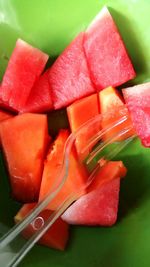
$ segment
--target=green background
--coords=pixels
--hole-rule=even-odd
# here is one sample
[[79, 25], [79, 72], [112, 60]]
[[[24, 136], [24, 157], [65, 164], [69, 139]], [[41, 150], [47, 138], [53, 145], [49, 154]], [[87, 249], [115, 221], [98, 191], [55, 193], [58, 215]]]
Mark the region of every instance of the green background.
[[[16, 39], [19, 37], [42, 49], [51, 56], [50, 64], [80, 30], [84, 30], [88, 24], [104, 5], [108, 6], [116, 22], [124, 40], [136, 70], [138, 76], [133, 83], [149, 81], [150, 65], [150, 27], [149, 22], [150, 4], [149, 0], [113, 0], [115, 1], [91, 0], [0, 0], [0, 77], [2, 77], [10, 55], [15, 44]], [[71, 227], [71, 237], [65, 253], [42, 247], [36, 245], [19, 266], [25, 267], [30, 266], [43, 267], [49, 266], [56, 267], [144, 267], [150, 266], [150, 255], [149, 251], [150, 241], [150, 150], [143, 148], [137, 139], [123, 152], [117, 157], [123, 160], [128, 169], [127, 177], [122, 181], [121, 186], [119, 211], [118, 222], [113, 228], [93, 227]], [[11, 226], [13, 223], [13, 217], [20, 206], [12, 200], [9, 193], [9, 186], [5, 168], [1, 156], [0, 165], [0, 221], [6, 226]], [[51, 113], [49, 120], [49, 124], [50, 131], [53, 127], [53, 134], [55, 134], [58, 128], [66, 125], [66, 120], [65, 111]]]

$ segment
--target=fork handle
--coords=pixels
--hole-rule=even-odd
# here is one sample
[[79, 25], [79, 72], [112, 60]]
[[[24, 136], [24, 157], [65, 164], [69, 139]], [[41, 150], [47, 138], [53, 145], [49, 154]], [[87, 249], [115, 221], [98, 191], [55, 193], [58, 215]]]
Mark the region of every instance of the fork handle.
[[[0, 265], [2, 264], [3, 267], [16, 267], [30, 250], [31, 250], [34, 245], [45, 233], [55, 222], [64, 212], [79, 196], [79, 192], [78, 194], [72, 194], [64, 201], [62, 205], [60, 205], [58, 209], [53, 212], [50, 216], [44, 223], [44, 224], [40, 230], [39, 230], [28, 240], [26, 242], [22, 247], [20, 247], [18, 251], [15, 251], [14, 255], [12, 252], [9, 258], [9, 263], [7, 257], [6, 262], [3, 261]], [[0, 252], [0, 253], [4, 253], [5, 252]]]
[[[54, 186], [47, 196], [40, 202], [36, 205], [34, 209], [28, 214], [27, 214], [23, 220], [15, 225], [9, 230], [8, 230], [6, 234], [3, 235], [0, 239], [0, 253], [2, 249], [4, 250], [6, 246], [10, 244], [13, 240], [17, 238], [18, 236], [26, 226], [32, 222], [36, 217], [56, 196], [64, 184], [67, 178], [68, 168], [69, 167], [65, 164], [63, 164], [63, 166], [59, 176], [58, 176], [56, 180], [56, 184], [54, 184]], [[58, 181], [60, 181], [59, 185], [57, 186]]]

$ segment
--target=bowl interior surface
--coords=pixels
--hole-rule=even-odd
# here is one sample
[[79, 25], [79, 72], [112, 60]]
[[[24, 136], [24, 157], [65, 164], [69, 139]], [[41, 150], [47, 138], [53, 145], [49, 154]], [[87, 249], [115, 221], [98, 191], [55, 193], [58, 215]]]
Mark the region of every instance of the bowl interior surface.
[[[89, 23], [105, 4], [108, 6], [115, 20], [120, 31], [134, 65], [137, 73], [137, 78], [131, 84], [142, 82], [149, 81], [150, 65], [150, 33], [149, 20], [150, 4], [148, 0], [112, 0], [108, 1], [88, 0], [44, 0], [40, 1], [34, 0], [31, 1], [27, 0], [0, 0], [0, 77], [2, 77], [12, 50], [18, 37], [23, 39], [46, 52], [51, 56], [50, 63], [53, 62], [70, 41], [74, 38], [77, 33], [84, 30]], [[124, 151], [117, 158], [123, 160], [128, 169], [127, 177], [121, 183], [120, 201], [118, 221], [116, 225], [110, 228], [98, 227], [71, 227], [71, 237], [67, 248], [65, 252], [61, 252], [36, 245], [19, 266], [26, 267], [44, 267], [48, 266], [59, 267], [75, 267], [79, 266], [86, 267], [131, 267], [145, 267], [150, 266], [150, 255], [149, 251], [150, 235], [150, 150], [142, 147], [138, 139], [136, 140]], [[0, 235], [4, 229], [13, 225], [13, 217], [16, 213], [20, 205], [11, 199], [7, 175], [1, 154], [0, 162]], [[54, 119], [51, 119], [51, 128], [56, 128], [55, 118], [59, 120], [59, 127], [66, 125], [66, 121], [65, 112], [54, 114]]]

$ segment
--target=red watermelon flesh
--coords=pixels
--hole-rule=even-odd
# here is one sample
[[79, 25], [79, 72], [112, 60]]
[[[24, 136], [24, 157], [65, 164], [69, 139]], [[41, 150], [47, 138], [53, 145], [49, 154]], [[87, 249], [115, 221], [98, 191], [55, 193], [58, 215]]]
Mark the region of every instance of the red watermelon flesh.
[[135, 72], [132, 65], [123, 42], [116, 26], [107, 8], [105, 6], [89, 26], [85, 34], [84, 43], [84, 47], [87, 60], [92, 80], [97, 89], [100, 90], [106, 87], [111, 86], [118, 86], [122, 84], [135, 77]]
[[31, 90], [35, 82], [42, 72], [48, 59], [48, 55], [38, 49], [33, 47], [22, 40], [18, 39], [15, 47], [8, 63], [8, 65], [2, 81], [0, 95], [2, 101], [14, 109], [14, 110], [19, 111], [23, 108], [27, 100]]
[[125, 100], [126, 103], [130, 113], [134, 128], [135, 128], [136, 132], [140, 138], [142, 142], [142, 144], [146, 147], [150, 147], [150, 82], [146, 83], [123, 89], [123, 93]]
[[65, 221], [71, 224], [96, 225], [101, 225], [108, 226], [113, 225], [116, 221], [117, 217], [119, 197], [120, 183], [120, 179], [126, 175], [127, 170], [121, 161], [110, 161], [102, 166], [96, 176], [92, 183], [88, 188], [88, 193], [82, 196], [72, 205], [70, 206], [62, 216]]
[[23, 202], [32, 202], [37, 200], [39, 193], [41, 181], [44, 162], [45, 155], [50, 138], [48, 134], [47, 116], [43, 114], [37, 114], [25, 113], [27, 114], [22, 114], [9, 119], [1, 123], [0, 132], [1, 140], [8, 168], [10, 179], [11, 188], [13, 197], [18, 201]]
[[71, 43], [57, 59], [49, 71], [49, 79], [52, 89], [52, 97], [55, 109], [58, 109], [69, 105], [69, 104], [82, 97], [89, 95], [95, 91], [89, 76], [89, 72], [85, 56], [83, 49], [83, 43], [84, 33], [80, 33]]
[[[108, 87], [99, 92], [99, 97], [101, 112], [103, 115], [101, 124], [103, 129], [107, 128], [111, 124], [116, 122], [124, 116], [126, 116], [127, 120], [119, 125], [110, 130], [104, 135], [103, 139], [104, 141], [116, 135], [122, 130], [132, 125], [131, 119], [127, 108], [126, 108], [122, 98], [121, 95], [118, 90], [112, 87]], [[135, 134], [135, 132], [133, 128], [130, 131], [124, 134], [120, 137], [116, 139], [117, 141], [126, 139], [131, 136]]]
[[[72, 132], [76, 132], [82, 124], [86, 123], [86, 122], [99, 114], [97, 94], [93, 94], [89, 96], [88, 96], [76, 101], [70, 105], [67, 109], [67, 113], [71, 130]], [[100, 122], [98, 123], [93, 125], [93, 127], [85, 127], [85, 131], [81, 132], [76, 138], [76, 148], [78, 155], [83, 157], [86, 155], [81, 154], [82, 149], [89, 144], [90, 139], [101, 129]], [[86, 154], [90, 152], [86, 151]]]
[[[64, 152], [65, 144], [69, 136], [69, 131], [66, 129], [61, 129], [56, 139], [53, 144], [50, 148], [47, 154], [47, 156], [44, 163], [44, 167], [41, 184], [39, 196], [39, 201], [43, 200], [44, 198], [54, 186], [56, 186], [60, 180], [58, 178], [62, 179], [61, 177], [62, 165], [63, 167]], [[64, 184], [59, 192], [55, 198], [48, 204], [47, 209], [54, 210], [56, 210], [71, 193], [83, 188], [82, 192], [80, 193], [85, 194], [86, 190], [84, 187], [85, 183], [87, 179], [87, 174], [83, 167], [83, 166], [77, 159], [76, 150], [75, 152], [74, 146], [69, 154], [68, 161], [69, 162], [66, 180]]]
[[9, 113], [8, 112], [1, 109], [0, 110], [0, 122], [1, 122], [8, 119], [13, 117], [13, 114]]
[[[0, 110], [0, 130], [1, 128], [1, 123], [6, 120], [11, 118], [14, 116], [12, 114], [5, 111], [1, 109]], [[0, 139], [0, 148], [1, 146], [1, 137]]]
[[39, 112], [37, 113], [48, 111], [52, 109], [53, 109], [53, 105], [51, 95], [51, 89], [48, 78], [48, 71], [46, 71], [35, 83], [35, 84], [32, 89], [26, 104], [22, 110], [21, 112]]
[[70, 224], [89, 225], [94, 225], [109, 226], [113, 225], [116, 221], [117, 220], [118, 206], [119, 199], [120, 183], [120, 179], [118, 178], [116, 179], [109, 182], [110, 183], [103, 184], [103, 186], [97, 189], [90, 192], [86, 195], [83, 196], [78, 200], [69, 208], [66, 211], [62, 216], [62, 219]]

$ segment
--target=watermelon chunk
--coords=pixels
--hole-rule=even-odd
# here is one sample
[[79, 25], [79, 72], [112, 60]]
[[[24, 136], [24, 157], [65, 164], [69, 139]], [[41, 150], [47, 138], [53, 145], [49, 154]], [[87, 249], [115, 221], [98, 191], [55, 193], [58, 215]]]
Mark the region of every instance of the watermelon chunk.
[[[39, 197], [39, 201], [43, 199], [53, 187], [57, 187], [56, 185], [61, 181], [62, 177], [60, 176], [62, 168], [63, 161], [64, 155], [64, 151], [65, 143], [69, 135], [69, 134], [68, 130], [60, 130], [58, 136], [54, 142], [48, 153], [47, 157], [44, 164], [44, 168], [41, 185]], [[68, 175], [65, 183], [62, 188], [57, 195], [49, 204], [47, 208], [51, 210], [53, 210], [57, 209], [62, 202], [73, 192], [75, 192], [82, 186], [84, 186], [85, 181], [87, 177], [85, 172], [84, 172], [83, 168], [77, 160], [75, 150], [73, 149], [70, 154], [69, 160], [69, 164]], [[83, 188], [82, 192], [84, 195], [85, 191]], [[64, 178], [64, 173], [63, 176]]]
[[57, 59], [49, 71], [49, 79], [52, 89], [52, 97], [55, 109], [58, 109], [67, 106], [71, 103], [80, 98], [92, 94], [95, 90], [89, 76], [89, 72], [83, 49], [83, 43], [84, 33], [80, 33], [71, 43]]
[[122, 178], [126, 176], [127, 170], [122, 161], [107, 161], [109, 162], [105, 162], [101, 167], [100, 170], [95, 177], [93, 181], [88, 188], [88, 192], [90, 192], [94, 190], [96, 190], [102, 186], [103, 184], [107, 183], [112, 180], [119, 177]]
[[119, 198], [120, 184], [120, 176], [123, 177], [126, 173], [126, 169], [121, 162], [108, 162], [106, 165], [105, 164], [95, 178], [94, 183], [89, 188], [87, 194], [82, 196], [68, 208], [62, 216], [62, 219], [70, 224], [88, 225], [92, 225], [111, 226], [116, 222], [117, 218]]
[[14, 116], [12, 114], [8, 112], [1, 109], [0, 110], [0, 122], [1, 122], [8, 119], [12, 118]]
[[[7, 112], [3, 110], [0, 110], [0, 129], [1, 127], [1, 122], [2, 122], [13, 117], [13, 115], [12, 114]], [[0, 140], [0, 148], [1, 146], [1, 138]]]
[[46, 71], [35, 83], [31, 91], [28, 99], [26, 103], [21, 112], [36, 112], [38, 113], [48, 111], [53, 109], [53, 105], [51, 95], [51, 88], [49, 82], [48, 75], [48, 71]]
[[134, 78], [135, 76], [135, 72], [124, 45], [120, 35], [116, 26], [107, 8], [105, 6], [92, 22], [89, 26], [86, 32], [84, 40], [84, 47], [90, 73], [92, 81], [97, 89], [100, 90], [106, 87], [111, 86], [118, 86]]
[[[71, 130], [72, 132], [76, 132], [82, 124], [86, 123], [86, 122], [94, 117], [99, 114], [98, 103], [97, 94], [94, 94], [92, 95], [76, 101], [68, 107], [67, 108], [67, 113]], [[100, 123], [97, 124], [93, 126], [95, 127], [91, 127], [87, 129], [79, 135], [77, 136], [76, 141], [76, 147], [78, 155], [80, 156], [82, 149], [88, 144], [90, 139], [100, 130]]]
[[44, 158], [48, 143], [49, 139], [48, 132], [47, 117], [46, 115], [42, 115], [26, 113], [27, 114], [18, 115], [11, 119], [5, 121], [1, 123], [0, 133], [2, 144], [8, 167], [9, 174], [12, 193], [13, 197], [17, 200], [23, 202], [30, 202], [37, 201], [39, 193], [42, 175], [43, 168]]
[[62, 219], [70, 224], [89, 225], [94, 225], [109, 226], [114, 225], [117, 219], [118, 207], [119, 197], [120, 183], [120, 179], [118, 178], [106, 184], [105, 183], [102, 187], [83, 196], [78, 200], [71, 206], [68, 209], [62, 216]]
[[48, 59], [48, 55], [26, 43], [24, 40], [18, 39], [15, 47], [8, 63], [8, 65], [2, 81], [1, 87], [0, 94], [2, 101], [15, 110], [20, 111], [24, 106], [27, 100], [31, 90], [36, 80], [42, 72]]
[[[39, 244], [53, 248], [61, 250], [64, 250], [66, 246], [69, 236], [69, 225], [60, 218], [58, 218], [54, 224], [48, 230], [42, 237], [38, 242]], [[35, 218], [34, 223], [32, 223], [25, 228], [22, 233], [21, 233], [24, 238], [28, 239], [32, 237], [32, 235], [36, 233], [43, 224], [43, 221], [45, 221], [49, 218], [52, 213], [50, 210], [44, 210]], [[35, 207], [36, 203], [31, 203], [27, 204], [24, 204], [20, 210], [19, 210], [14, 219], [15, 223], [19, 223], [31, 210]]]
[[133, 124], [137, 134], [140, 138], [142, 142], [142, 144], [146, 147], [150, 147], [150, 82], [142, 84], [141, 84], [131, 87], [124, 89], [123, 88], [123, 93], [125, 100], [126, 103], [130, 113]]
[[[108, 87], [100, 92], [99, 95], [100, 106], [101, 110], [101, 114], [103, 115], [101, 124], [102, 128], [106, 128], [113, 123], [114, 123], [120, 119], [124, 116], [126, 116], [127, 120], [121, 124], [113, 128], [108, 132], [104, 135], [103, 139], [105, 140], [115, 136], [116, 135], [122, 130], [130, 126], [132, 126], [132, 122], [127, 108], [126, 108], [122, 98], [118, 91], [114, 88], [112, 87]], [[132, 129], [124, 134], [120, 137], [114, 140], [120, 141], [118, 140], [123, 140], [135, 134], [135, 132], [133, 128]]]

